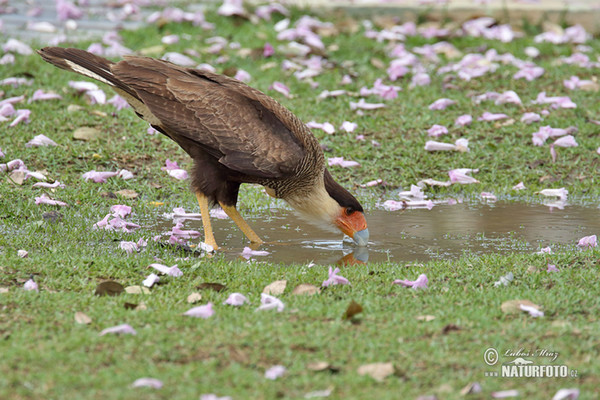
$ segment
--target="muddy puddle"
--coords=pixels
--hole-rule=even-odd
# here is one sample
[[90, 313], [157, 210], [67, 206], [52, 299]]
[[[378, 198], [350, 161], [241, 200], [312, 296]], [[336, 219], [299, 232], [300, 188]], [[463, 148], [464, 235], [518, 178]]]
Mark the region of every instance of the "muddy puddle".
[[[475, 204], [437, 205], [432, 210], [418, 209], [398, 211], [370, 210], [367, 216], [371, 238], [367, 250], [357, 249], [350, 240], [342, 242], [340, 235], [323, 231], [305, 222], [290, 211], [283, 209], [273, 209], [260, 216], [247, 216], [248, 222], [263, 240], [276, 243], [262, 245], [259, 250], [265, 250], [270, 253], [265, 256], [252, 256], [255, 260], [286, 264], [315, 262], [322, 265], [357, 260], [369, 263], [387, 261], [400, 263], [436, 259], [454, 259], [466, 253], [474, 254], [520, 252], [534, 252], [549, 245], [554, 250], [573, 248], [581, 237], [600, 233], [600, 211], [599, 207], [567, 206], [563, 209], [551, 209], [545, 205], [499, 202], [491, 204]], [[236, 259], [247, 242], [232, 221], [212, 218], [216, 239], [223, 247], [224, 257]], [[184, 229], [202, 230], [201, 220], [185, 220]], [[164, 219], [157, 229], [163, 233], [172, 227], [171, 219]]]

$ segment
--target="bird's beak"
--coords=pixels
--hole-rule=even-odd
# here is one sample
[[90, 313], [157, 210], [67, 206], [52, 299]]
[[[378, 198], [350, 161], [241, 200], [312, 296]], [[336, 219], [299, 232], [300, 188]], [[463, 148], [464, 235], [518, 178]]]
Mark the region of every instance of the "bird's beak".
[[367, 228], [367, 223], [364, 215], [362, 212], [356, 211], [347, 216], [342, 208], [340, 215], [335, 222], [338, 228], [345, 234], [352, 238], [358, 246], [367, 246], [369, 237], [369, 232]]

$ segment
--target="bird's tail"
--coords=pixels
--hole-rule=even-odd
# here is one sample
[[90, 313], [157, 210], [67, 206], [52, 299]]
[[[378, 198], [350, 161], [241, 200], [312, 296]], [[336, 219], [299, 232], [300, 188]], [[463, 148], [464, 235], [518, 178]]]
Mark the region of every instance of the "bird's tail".
[[86, 51], [74, 48], [46, 47], [37, 51], [44, 60], [60, 68], [80, 74], [97, 80], [124, 91], [135, 97], [137, 97], [134, 91], [116, 77], [110, 69], [115, 63], [109, 60]]

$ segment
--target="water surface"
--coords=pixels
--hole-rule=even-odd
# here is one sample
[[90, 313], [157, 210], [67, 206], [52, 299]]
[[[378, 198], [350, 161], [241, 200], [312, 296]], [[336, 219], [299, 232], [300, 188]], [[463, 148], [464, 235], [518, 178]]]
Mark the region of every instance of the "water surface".
[[[538, 204], [500, 202], [491, 204], [475, 204], [437, 205], [432, 210], [422, 209], [412, 209], [401, 211], [372, 210], [366, 213], [371, 237], [367, 251], [356, 251], [352, 241], [342, 241], [342, 235], [323, 231], [305, 222], [290, 211], [283, 209], [273, 209], [260, 216], [246, 216], [247, 220], [260, 237], [268, 243], [259, 248], [271, 252], [268, 256], [252, 257], [257, 260], [288, 264], [314, 262], [320, 264], [334, 264], [344, 257], [351, 260], [353, 251], [356, 259], [371, 262], [391, 261], [400, 263], [436, 259], [454, 259], [465, 253], [477, 254], [517, 252], [533, 252], [550, 245], [555, 251], [564, 248], [573, 248], [581, 237], [593, 234], [600, 234], [600, 207], [567, 206], [562, 210]], [[212, 218], [215, 236], [228, 258], [238, 257], [242, 249], [247, 243], [243, 235], [230, 220], [220, 220]], [[202, 232], [202, 225], [200, 220], [186, 220], [184, 229], [195, 229]], [[171, 220], [165, 220], [159, 229], [168, 230], [171, 226]]]

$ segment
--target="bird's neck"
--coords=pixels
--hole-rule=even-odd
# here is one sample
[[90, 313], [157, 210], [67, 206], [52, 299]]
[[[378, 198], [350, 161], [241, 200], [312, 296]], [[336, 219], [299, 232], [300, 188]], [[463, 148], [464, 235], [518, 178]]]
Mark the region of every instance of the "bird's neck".
[[317, 184], [308, 189], [303, 190], [290, 196], [286, 196], [285, 201], [293, 207], [298, 214], [309, 222], [327, 229], [335, 229], [333, 222], [339, 212], [340, 206], [328, 193], [326, 189], [322, 178], [317, 181]]

